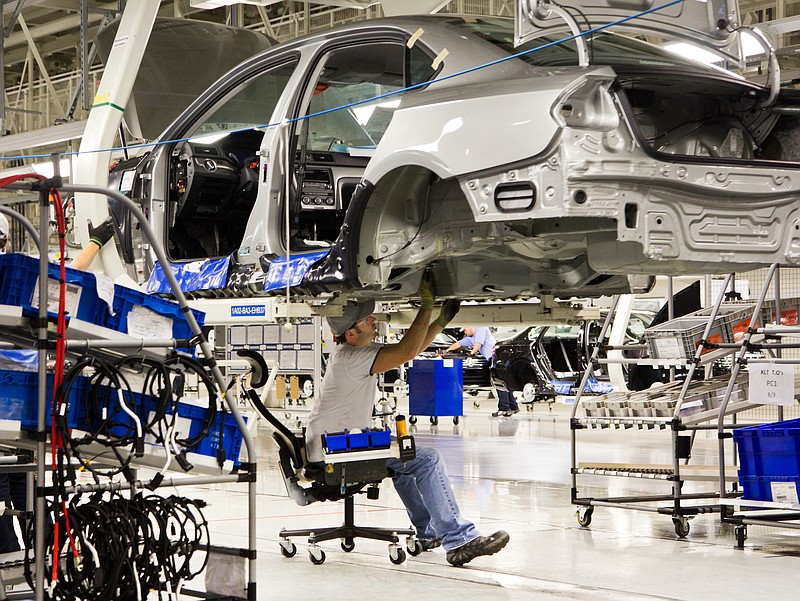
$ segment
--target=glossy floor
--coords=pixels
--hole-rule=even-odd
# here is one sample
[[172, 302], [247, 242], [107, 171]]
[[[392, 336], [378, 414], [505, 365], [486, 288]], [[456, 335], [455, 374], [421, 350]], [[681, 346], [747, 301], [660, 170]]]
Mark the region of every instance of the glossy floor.
[[[415, 429], [417, 444], [437, 447], [444, 455], [462, 512], [486, 534], [502, 528], [511, 534], [511, 543], [496, 556], [478, 558], [461, 569], [448, 566], [442, 548], [410, 558], [400, 567], [389, 563], [386, 543], [357, 540], [354, 552], [343, 553], [337, 540], [321, 544], [328, 558], [323, 565], [311, 565], [304, 540], [294, 540], [299, 552], [292, 559], [281, 556], [277, 537], [281, 527], [326, 526], [340, 524], [342, 507], [336, 503], [319, 503], [301, 508], [287, 498], [276, 468], [275, 449], [267, 430], [259, 430], [258, 531], [258, 599], [349, 599], [353, 598], [514, 599], [626, 600], [793, 599], [800, 588], [800, 530], [750, 526], [744, 550], [734, 549], [734, 527], [720, 523], [714, 514], [692, 518], [689, 537], [678, 539], [670, 516], [615, 508], [596, 508], [589, 528], [579, 527], [571, 500], [569, 406], [558, 404], [551, 409], [540, 405], [511, 417], [492, 418], [493, 401], [484, 398], [477, 408], [471, 398], [464, 401], [466, 414], [456, 427], [444, 416], [437, 427], [421, 416]], [[629, 430], [590, 430], [579, 433], [578, 460], [625, 463], [668, 463], [671, 455], [668, 432]], [[246, 496], [243, 486], [216, 485], [190, 491], [210, 501], [208, 512], [213, 543], [246, 546]], [[376, 502], [359, 495], [355, 519], [360, 524], [405, 527], [409, 521], [388, 480]], [[583, 476], [577, 481], [582, 496], [669, 493], [669, 483], [626, 478]], [[700, 434], [694, 445], [692, 463], [713, 463], [716, 458], [716, 436]], [[717, 484], [687, 483], [687, 490], [714, 490]]]

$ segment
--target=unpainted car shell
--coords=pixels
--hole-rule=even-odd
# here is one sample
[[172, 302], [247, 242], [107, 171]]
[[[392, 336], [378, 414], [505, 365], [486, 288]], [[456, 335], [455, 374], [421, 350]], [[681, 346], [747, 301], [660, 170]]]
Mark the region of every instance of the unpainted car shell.
[[[422, 26], [426, 33], [418, 40], [434, 55], [450, 52], [433, 84], [403, 95], [349, 205], [341, 231], [328, 256], [311, 269], [294, 292], [314, 295], [323, 292], [401, 299], [414, 295], [423, 267], [434, 264], [439, 295], [479, 299], [607, 294], [644, 291], [652, 284], [651, 274], [711, 273], [800, 261], [800, 178], [795, 161], [730, 160], [723, 157], [681, 156], [655, 151], [645, 142], [639, 121], [623, 87], [650, 86], [665, 76], [706, 93], [712, 83], [734, 96], [761, 98], [763, 89], [723, 72], [672, 69], [622, 70], [606, 67], [535, 67], [514, 58], [477, 71], [471, 68], [508, 56], [493, 45], [460, 35], [443, 15], [373, 21], [302, 39], [259, 55], [230, 72], [201, 97], [161, 137], [168, 140], [182, 135], [194, 119], [251, 73], [293, 57], [299, 64], [273, 115], [273, 124], [293, 115], [310, 94], [307, 84], [322, 67], [316, 61], [331, 46], [363, 39], [407, 39]], [[237, 259], [255, 265], [260, 254], [284, 254], [285, 169], [280, 165], [289, 143], [289, 126], [266, 128], [260, 152], [262, 162], [271, 166], [266, 177], [259, 179], [259, 190]], [[151, 219], [166, 229], [165, 198], [168, 151], [160, 146], [149, 159]], [[768, 134], [771, 116], [758, 124]]]

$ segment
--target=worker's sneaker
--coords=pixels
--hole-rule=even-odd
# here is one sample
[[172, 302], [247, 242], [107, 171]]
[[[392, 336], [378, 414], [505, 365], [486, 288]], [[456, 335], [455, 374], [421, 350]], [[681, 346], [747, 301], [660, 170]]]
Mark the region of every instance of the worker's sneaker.
[[423, 551], [430, 551], [440, 546], [441, 546], [441, 541], [440, 537], [435, 539], [425, 540], [419, 540]]
[[501, 530], [496, 532], [489, 537], [480, 536], [465, 544], [448, 552], [446, 556], [447, 561], [452, 565], [458, 567], [470, 562], [474, 558], [485, 555], [491, 555], [499, 551], [506, 546], [510, 539], [509, 533]]
[[512, 414], [508, 411], [503, 410], [499, 410], [494, 412], [490, 415], [493, 417], [497, 417], [508, 416]]

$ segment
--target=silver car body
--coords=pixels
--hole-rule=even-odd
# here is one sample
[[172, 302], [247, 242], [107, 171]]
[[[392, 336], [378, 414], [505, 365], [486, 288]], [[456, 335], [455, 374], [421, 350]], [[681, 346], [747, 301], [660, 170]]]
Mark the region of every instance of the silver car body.
[[[500, 61], [510, 53], [476, 34], [483, 22], [513, 34], [513, 22], [442, 15], [365, 22], [278, 46], [234, 69], [199, 98], [164, 134], [165, 140], [192, 136], [203, 116], [222, 106], [248, 78], [286, 59], [297, 62], [268, 120], [280, 126], [264, 128], [258, 151], [258, 189], [235, 256], [240, 274], [234, 293], [260, 294], [266, 257], [331, 249], [293, 288], [293, 293], [406, 299], [415, 292], [423, 268], [433, 267], [440, 295], [479, 299], [529, 298], [545, 294], [566, 297], [645, 291], [656, 274], [717, 273], [775, 263], [795, 264], [800, 260], [799, 153], [790, 142], [800, 101], [784, 93], [772, 107], [761, 108], [766, 91], [731, 74], [664, 57], [653, 47], [653, 67], [576, 66], [560, 64], [537, 66], [520, 59]], [[330, 167], [334, 192], [358, 181], [337, 235], [296, 248], [288, 241], [296, 214], [287, 210], [285, 199], [293, 197], [292, 181], [311, 168], [302, 164], [300, 123], [314, 94], [331, 49], [381, 42], [407, 43], [441, 63], [431, 84], [402, 94], [379, 141], [360, 164], [350, 147], [345, 163]], [[174, 164], [182, 151], [180, 142], [161, 146], [138, 167], [144, 183], [141, 197], [157, 230], [166, 234], [175, 221]], [[648, 45], [603, 34], [612, 46], [648, 49]], [[761, 157], [777, 138], [781, 149]], [[320, 218], [313, 225], [331, 225]]]

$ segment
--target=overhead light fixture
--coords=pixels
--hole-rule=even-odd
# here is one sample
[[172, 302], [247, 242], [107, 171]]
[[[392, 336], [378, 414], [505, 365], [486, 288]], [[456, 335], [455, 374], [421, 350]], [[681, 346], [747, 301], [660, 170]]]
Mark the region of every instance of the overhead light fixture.
[[[47, 162], [35, 163], [29, 166], [36, 173], [47, 178], [52, 178], [54, 175], [54, 167], [52, 161], [45, 161]], [[70, 158], [64, 158], [59, 160], [59, 167], [60, 175], [65, 178], [71, 178], [72, 166]]]
[[[721, 65], [725, 60], [723, 57], [695, 44], [684, 42], [670, 42], [663, 45], [663, 48], [684, 58], [708, 65]], [[745, 59], [764, 54], [765, 52], [764, 48], [754, 35], [745, 30], [741, 32], [741, 40], [742, 48]]]
[[[282, 2], [282, 0], [190, 0], [190, 7], [195, 8], [209, 10], [225, 6], [240, 4], [245, 4], [261, 6], [268, 6]], [[378, 4], [380, 0], [326, 0], [323, 4], [344, 7], [366, 8], [371, 5]], [[310, 4], [313, 0], [300, 0]], [[314, 0], [313, 3], [319, 3]]]

